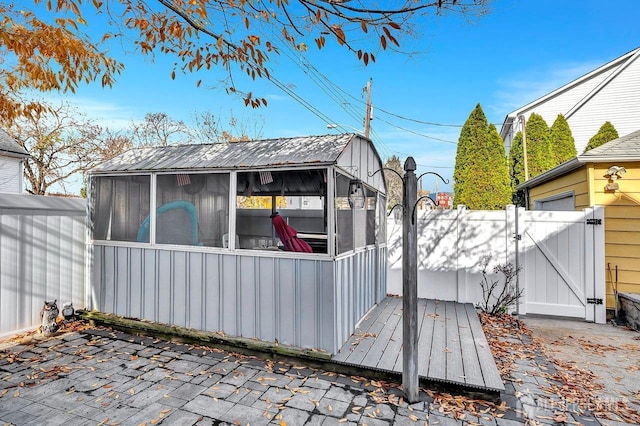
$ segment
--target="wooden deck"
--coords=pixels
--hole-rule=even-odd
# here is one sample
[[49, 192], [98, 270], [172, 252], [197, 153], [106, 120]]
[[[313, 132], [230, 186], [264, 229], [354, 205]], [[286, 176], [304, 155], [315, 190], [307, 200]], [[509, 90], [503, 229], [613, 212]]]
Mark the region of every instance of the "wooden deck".
[[[464, 304], [426, 299], [419, 299], [418, 304], [419, 344], [418, 349], [418, 370], [421, 380], [434, 381], [475, 389], [495, 392], [504, 391], [504, 386], [474, 307], [470, 304]], [[366, 315], [355, 332], [332, 359], [334, 362], [391, 372], [402, 373], [402, 299], [397, 297], [387, 297]]]

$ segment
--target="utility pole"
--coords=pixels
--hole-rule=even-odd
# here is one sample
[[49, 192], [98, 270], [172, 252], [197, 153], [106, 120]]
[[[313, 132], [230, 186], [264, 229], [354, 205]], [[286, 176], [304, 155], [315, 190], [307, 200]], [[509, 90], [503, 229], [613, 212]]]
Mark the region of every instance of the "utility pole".
[[371, 101], [371, 86], [372, 80], [370, 79], [367, 83], [366, 87], [363, 89], [366, 93], [366, 108], [364, 122], [364, 135], [366, 138], [370, 138], [370, 121], [372, 120], [373, 116]]

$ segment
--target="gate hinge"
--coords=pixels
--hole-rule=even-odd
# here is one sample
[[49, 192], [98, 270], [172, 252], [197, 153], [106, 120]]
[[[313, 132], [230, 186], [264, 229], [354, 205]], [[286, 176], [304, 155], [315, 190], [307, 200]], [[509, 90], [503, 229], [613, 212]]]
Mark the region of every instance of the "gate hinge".
[[601, 298], [587, 298], [586, 300], [587, 304], [603, 305], [603, 299]]
[[522, 235], [520, 234], [514, 234], [514, 238], [513, 236], [514, 239], [519, 241], [522, 240]]
[[602, 219], [586, 219], [586, 224], [589, 225], [602, 225]]

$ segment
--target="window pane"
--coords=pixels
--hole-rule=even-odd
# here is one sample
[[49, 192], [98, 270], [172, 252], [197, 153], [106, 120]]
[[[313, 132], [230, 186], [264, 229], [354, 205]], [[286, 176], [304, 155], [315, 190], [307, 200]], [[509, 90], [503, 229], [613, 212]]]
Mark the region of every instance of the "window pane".
[[223, 247], [223, 235], [228, 234], [229, 194], [229, 174], [225, 173], [211, 174], [188, 174], [163, 174], [157, 176], [156, 203], [157, 207], [156, 226], [156, 243], [161, 244], [194, 245], [201, 245], [215, 247]]
[[375, 191], [365, 187], [366, 200], [365, 204], [366, 214], [366, 245], [371, 245], [375, 244], [376, 228], [377, 200], [377, 194]]
[[377, 226], [376, 233], [377, 244], [386, 244], [386, 227], [387, 221], [386, 202], [386, 197], [379, 194], [378, 198], [378, 202], [376, 226]]
[[145, 219], [149, 215], [150, 205], [150, 176], [92, 177], [92, 206], [91, 217], [93, 224], [93, 239], [98, 240], [129, 241], [137, 241], [140, 229]]
[[327, 253], [326, 210], [325, 204], [326, 184], [326, 168], [315, 170], [306, 170], [243, 172], [238, 174], [236, 205], [236, 226], [239, 248], [248, 249], [262, 249], [277, 250], [284, 247], [272, 223], [271, 216], [274, 209], [284, 219], [285, 223], [298, 232], [296, 238], [303, 240], [317, 253]]
[[336, 229], [337, 253], [343, 253], [354, 249], [353, 226], [353, 211], [350, 207], [348, 202], [349, 184], [350, 179], [342, 174], [336, 174], [336, 195], [335, 199], [336, 219]]

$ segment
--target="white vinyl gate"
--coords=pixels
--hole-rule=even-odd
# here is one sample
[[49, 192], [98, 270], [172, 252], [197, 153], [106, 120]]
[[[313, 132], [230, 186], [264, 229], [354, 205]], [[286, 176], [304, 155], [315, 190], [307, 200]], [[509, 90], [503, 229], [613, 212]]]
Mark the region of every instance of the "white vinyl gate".
[[[589, 208], [582, 211], [527, 211], [510, 205], [503, 211], [472, 211], [462, 208], [445, 211], [439, 210], [423, 211], [418, 216], [418, 297], [478, 304], [482, 301], [480, 259], [487, 254], [492, 254], [493, 264], [511, 263], [521, 268], [518, 281], [519, 288], [524, 288], [524, 295], [518, 308], [519, 314], [539, 314], [579, 318], [600, 323], [606, 323], [604, 253], [604, 207]], [[402, 294], [402, 224], [391, 219], [388, 225], [388, 291], [393, 294]], [[500, 275], [490, 275], [494, 279], [502, 279]]]
[[518, 215], [518, 225], [523, 224], [517, 231], [520, 236], [518, 243], [518, 261], [521, 268], [520, 283], [525, 290], [524, 302], [520, 306], [520, 314], [540, 314], [580, 318], [601, 323], [606, 321], [604, 269], [604, 210], [601, 206], [576, 212], [570, 211], [520, 211]]

